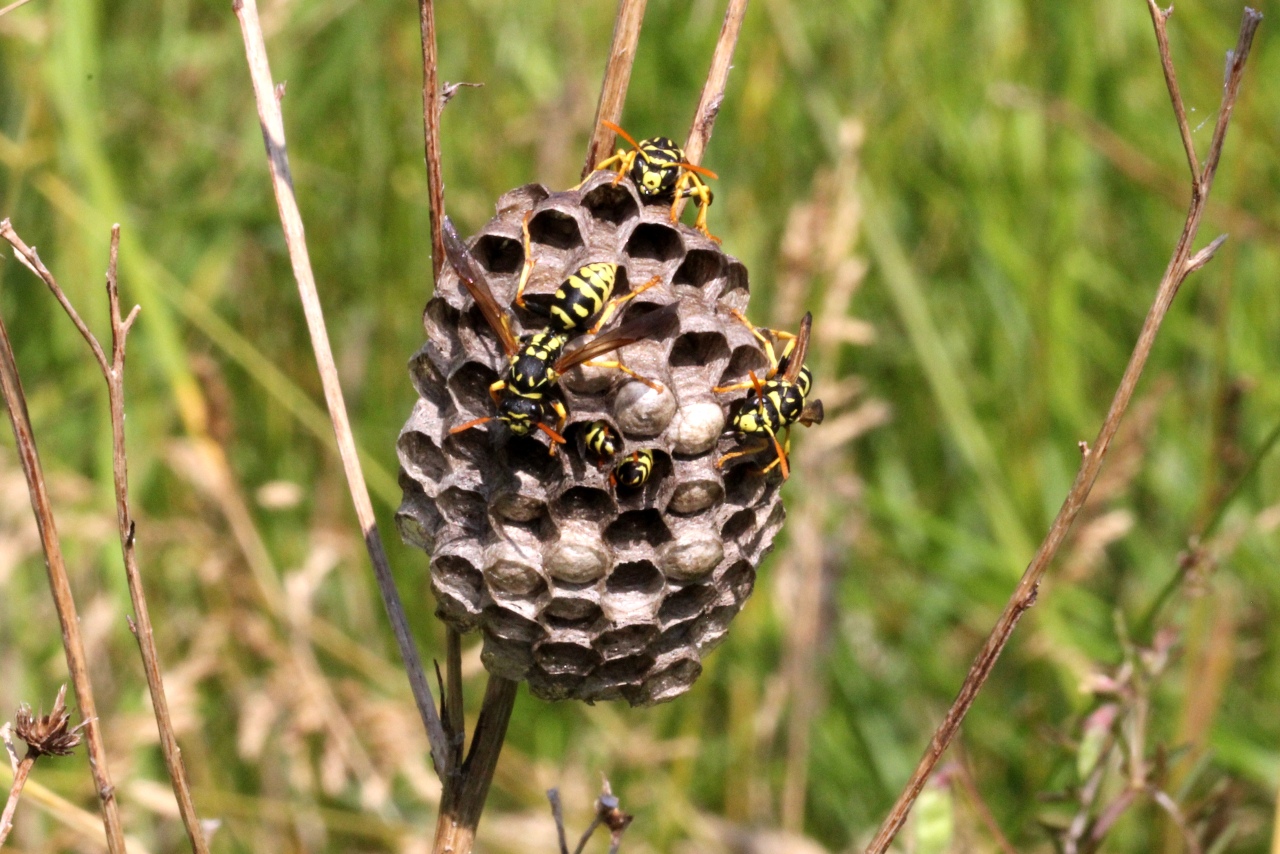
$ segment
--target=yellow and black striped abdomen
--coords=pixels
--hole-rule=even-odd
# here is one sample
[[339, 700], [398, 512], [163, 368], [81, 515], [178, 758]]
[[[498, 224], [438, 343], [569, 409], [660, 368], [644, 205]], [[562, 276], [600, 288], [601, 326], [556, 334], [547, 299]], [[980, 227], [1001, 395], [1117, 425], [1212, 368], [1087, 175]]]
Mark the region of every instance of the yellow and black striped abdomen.
[[652, 452], [646, 448], [634, 452], [615, 467], [613, 475], [618, 486], [629, 489], [635, 489], [644, 485], [651, 476], [654, 460]]
[[618, 437], [608, 423], [602, 420], [590, 422], [584, 433], [584, 443], [591, 453], [596, 456], [598, 460], [604, 461], [612, 458], [619, 448]]
[[564, 333], [582, 330], [603, 308], [612, 295], [616, 283], [618, 264], [606, 262], [594, 262], [581, 267], [567, 278], [555, 292], [550, 308], [551, 326]]

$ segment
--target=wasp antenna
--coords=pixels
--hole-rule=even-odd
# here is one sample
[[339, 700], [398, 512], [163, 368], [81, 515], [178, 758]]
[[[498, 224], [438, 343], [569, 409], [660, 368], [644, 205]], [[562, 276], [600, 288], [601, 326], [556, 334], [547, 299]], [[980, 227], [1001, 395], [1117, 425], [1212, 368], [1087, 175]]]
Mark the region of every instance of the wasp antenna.
[[622, 128], [613, 122], [606, 120], [602, 120], [601, 123], [608, 128], [625, 139], [634, 148], [638, 150], [640, 147], [636, 140]]
[[681, 162], [679, 166], [684, 169], [700, 174], [713, 179], [718, 179], [718, 175], [714, 172], [704, 167], [688, 162]]
[[777, 455], [777, 459], [780, 464], [781, 475], [784, 482], [789, 479], [789, 468], [787, 459], [787, 455], [782, 445], [778, 440], [776, 435], [771, 435], [771, 439]]
[[450, 432], [451, 435], [459, 433], [493, 420], [493, 416], [487, 416], [467, 422], [451, 429]]

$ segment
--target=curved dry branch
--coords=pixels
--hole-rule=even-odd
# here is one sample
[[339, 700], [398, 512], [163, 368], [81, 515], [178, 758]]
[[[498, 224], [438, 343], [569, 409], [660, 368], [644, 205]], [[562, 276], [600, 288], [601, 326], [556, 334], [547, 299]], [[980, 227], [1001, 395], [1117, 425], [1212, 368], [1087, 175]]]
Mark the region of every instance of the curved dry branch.
[[[1245, 64], [1262, 15], [1246, 6], [1235, 49], [1229, 53], [1223, 95], [1213, 138], [1203, 170], [1196, 170], [1194, 149], [1188, 145], [1187, 152], [1193, 172], [1191, 203], [1183, 229], [1098, 436], [1092, 446], [1082, 443], [1082, 463], [1069, 493], [996, 624], [970, 668], [957, 697], [937, 730], [906, 786], [866, 850], [870, 854], [883, 854], [901, 829], [915, 801], [955, 735], [1023, 614], [1036, 602], [1039, 584], [1093, 487], [1108, 448], [1128, 406], [1167, 311], [1186, 277], [1209, 261], [1225, 238], [1218, 238], [1193, 256], [1191, 251], [1217, 167], [1230, 116], [1237, 98]], [[1186, 111], [1173, 77], [1167, 39], [1159, 37], [1169, 13], [1149, 4], [1156, 26], [1158, 44], [1176, 114], [1182, 127]]]

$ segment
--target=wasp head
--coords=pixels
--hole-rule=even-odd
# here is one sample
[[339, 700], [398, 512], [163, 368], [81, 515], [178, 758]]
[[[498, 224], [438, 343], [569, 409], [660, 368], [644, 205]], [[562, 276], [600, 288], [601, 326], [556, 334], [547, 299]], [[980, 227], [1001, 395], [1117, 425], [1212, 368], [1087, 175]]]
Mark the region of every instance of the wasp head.
[[518, 396], [504, 397], [498, 408], [498, 418], [505, 423], [515, 436], [527, 436], [535, 429], [537, 424], [546, 421], [544, 404], [540, 401]]
[[647, 198], [658, 197], [668, 194], [675, 189], [681, 170], [680, 164], [684, 159], [684, 154], [674, 141], [664, 137], [656, 137], [642, 142], [631, 171], [631, 177], [641, 195]]

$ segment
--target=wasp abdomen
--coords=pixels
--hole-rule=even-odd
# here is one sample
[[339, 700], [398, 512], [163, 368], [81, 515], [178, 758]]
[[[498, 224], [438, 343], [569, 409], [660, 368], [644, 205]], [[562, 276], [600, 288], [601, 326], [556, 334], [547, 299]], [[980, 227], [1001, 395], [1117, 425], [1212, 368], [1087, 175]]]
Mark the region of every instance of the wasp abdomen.
[[581, 267], [567, 278], [555, 292], [550, 309], [552, 325], [559, 330], [566, 333], [580, 330], [601, 311], [612, 295], [616, 282], [618, 265], [610, 262], [594, 262]]

